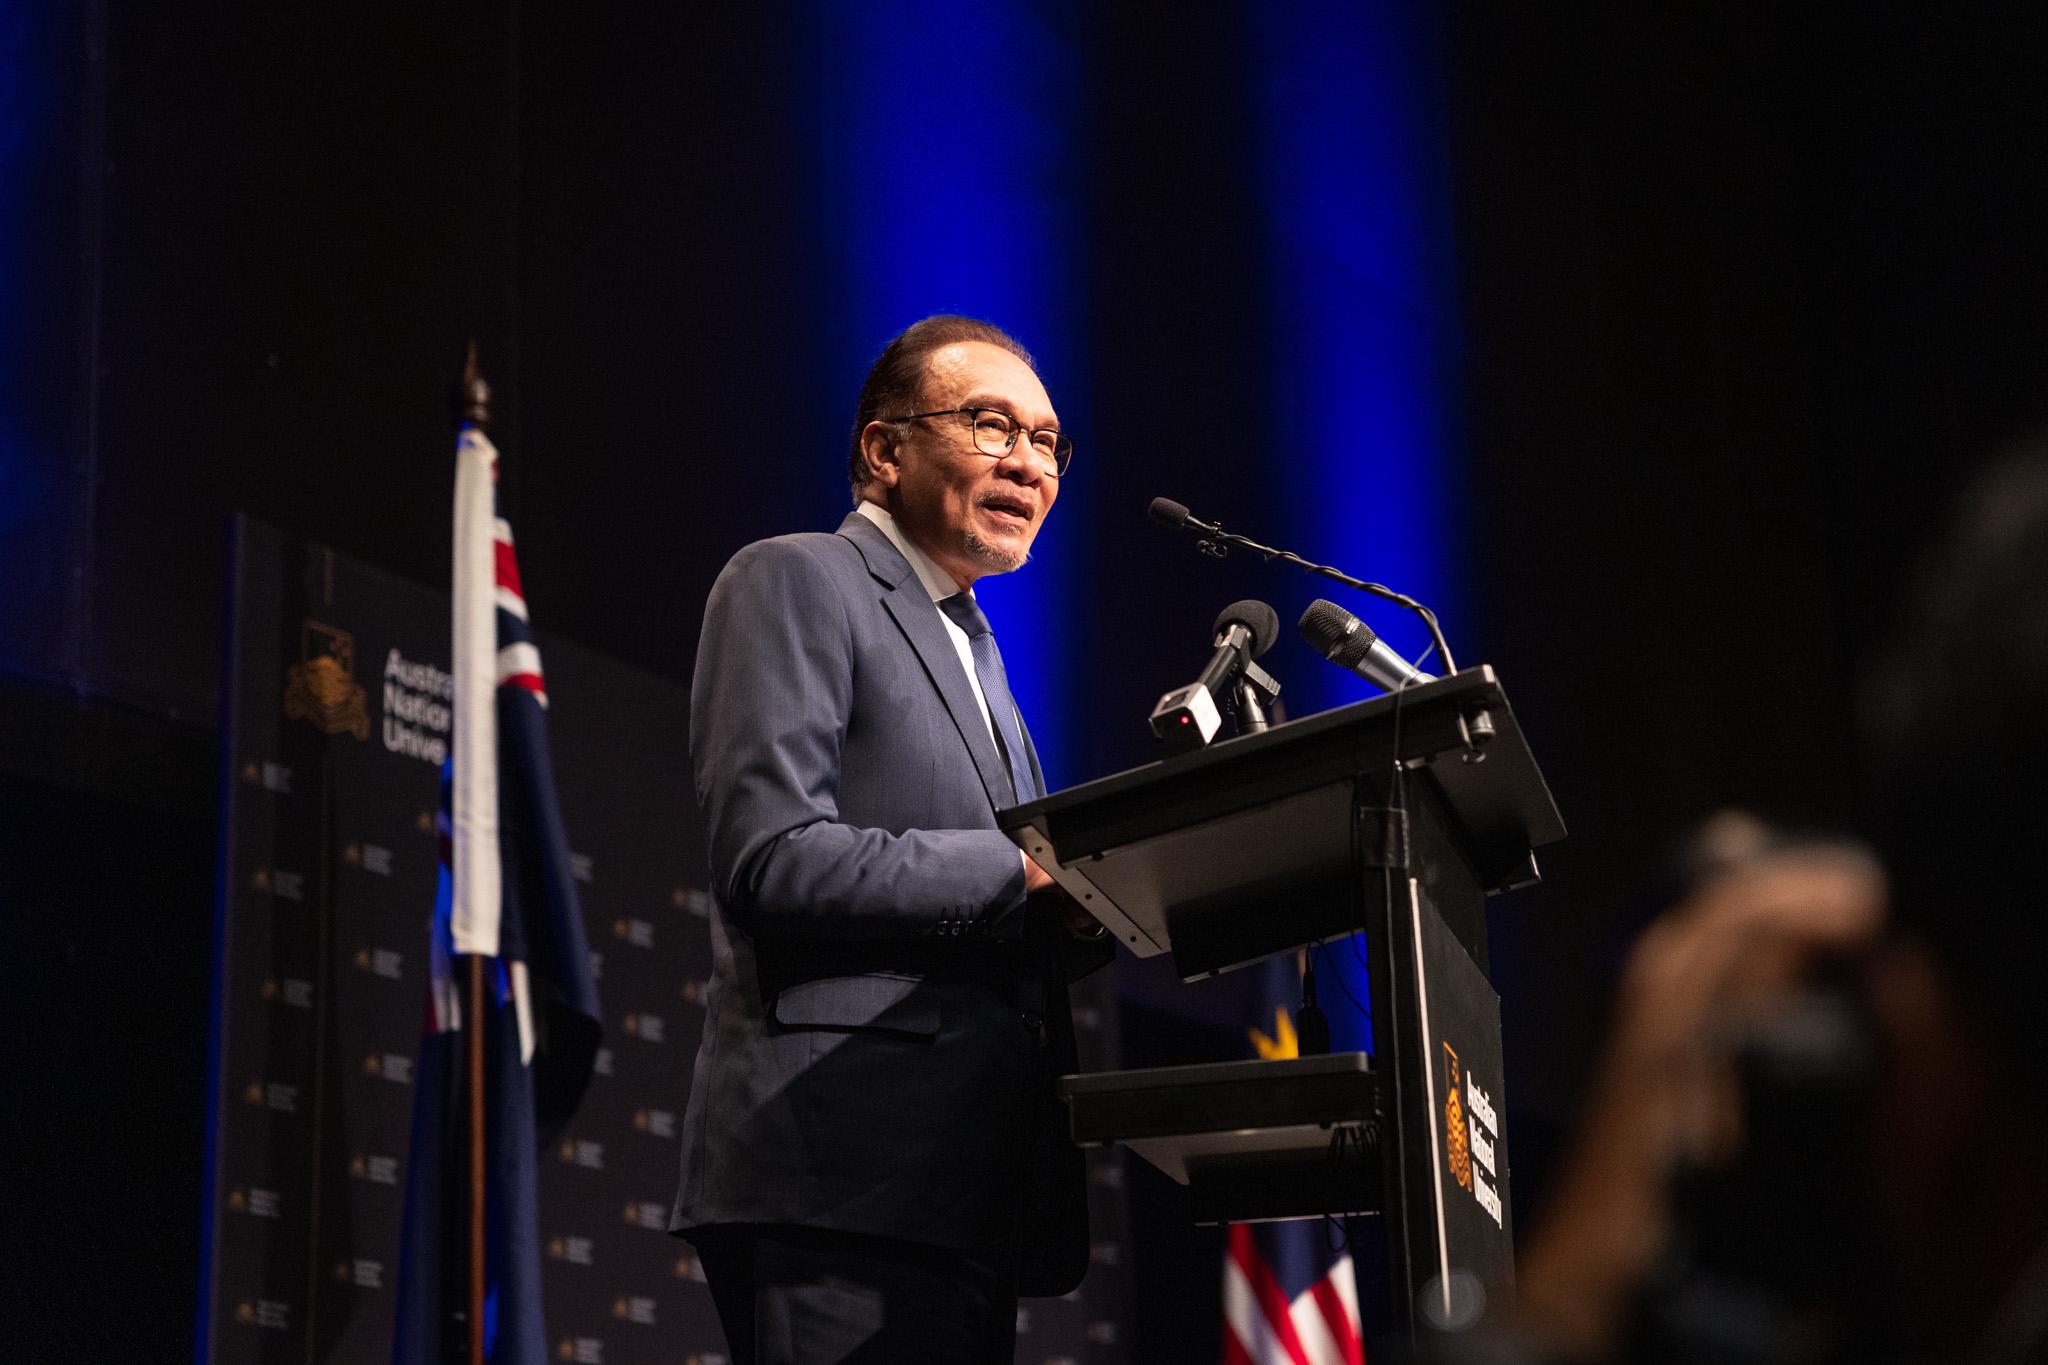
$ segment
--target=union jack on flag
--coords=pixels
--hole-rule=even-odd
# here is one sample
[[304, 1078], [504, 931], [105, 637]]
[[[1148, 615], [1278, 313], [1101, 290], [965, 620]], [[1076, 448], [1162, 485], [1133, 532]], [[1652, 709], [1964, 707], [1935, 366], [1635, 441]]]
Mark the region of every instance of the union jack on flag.
[[[1332, 1248], [1332, 1231], [1321, 1219], [1230, 1225], [1223, 1270], [1222, 1365], [1364, 1365], [1362, 1330], [1352, 1261], [1348, 1251]], [[1276, 1027], [1271, 1038], [1256, 1028], [1250, 1032], [1260, 1055], [1268, 1060], [1298, 1056], [1298, 1041], [1285, 1003], [1298, 997], [1299, 979], [1293, 955], [1283, 955], [1261, 966], [1262, 992]]]
[[[484, 1037], [486, 1359], [490, 1365], [544, 1365], [549, 1357], [541, 1310], [537, 1154], [574, 1112], [590, 1079], [601, 1034], [601, 1018], [546, 731], [547, 696], [508, 525], [496, 513], [496, 451], [483, 432], [465, 425], [458, 444], [453, 577], [453, 749], [442, 774], [441, 873], [429, 948], [430, 982], [426, 1029], [418, 1062], [393, 1360], [408, 1365], [463, 1358], [467, 1311], [468, 1141], [466, 1028], [480, 1021]], [[483, 1020], [471, 1022], [455, 959], [466, 954], [483, 958], [489, 1007]]]

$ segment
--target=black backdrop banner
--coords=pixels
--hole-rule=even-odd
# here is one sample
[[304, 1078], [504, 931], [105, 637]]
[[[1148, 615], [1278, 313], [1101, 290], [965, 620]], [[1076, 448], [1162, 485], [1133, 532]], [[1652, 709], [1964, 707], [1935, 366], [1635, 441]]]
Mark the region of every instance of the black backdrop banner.
[[[425, 1019], [428, 930], [435, 893], [438, 766], [449, 745], [448, 597], [244, 519], [235, 525], [219, 940], [208, 1343], [211, 1361], [375, 1361], [389, 1358], [417, 1047]], [[676, 1127], [701, 1024], [697, 998], [709, 965], [700, 831], [687, 779], [686, 690], [542, 633], [559, 788], [606, 1018], [606, 1046], [581, 1111], [542, 1160], [540, 1212], [547, 1322], [555, 1359], [603, 1364], [722, 1360], [722, 1339], [690, 1248], [664, 1232], [677, 1166]]]
[[[204, 1359], [220, 1362], [383, 1361], [391, 1343], [415, 1057], [425, 1018], [428, 931], [435, 897], [438, 766], [449, 744], [448, 596], [244, 518], [235, 523], [226, 717]], [[587, 1365], [723, 1365], [724, 1343], [691, 1246], [665, 1232], [677, 1172], [679, 1119], [701, 1030], [709, 947], [702, 832], [687, 777], [687, 690], [541, 632], [557, 778], [605, 1013], [606, 1045], [581, 1111], [542, 1159], [540, 1209], [547, 1325], [555, 1359]], [[1020, 1360], [1122, 1361], [1116, 1325], [1124, 1298], [1120, 1166], [1113, 1155], [1094, 1155], [1095, 1266], [1087, 1287], [1063, 1301], [1030, 1301], [1020, 1312]], [[1113, 1050], [1114, 1014], [1100, 985], [1075, 998], [1084, 1052], [1103, 1066]]]

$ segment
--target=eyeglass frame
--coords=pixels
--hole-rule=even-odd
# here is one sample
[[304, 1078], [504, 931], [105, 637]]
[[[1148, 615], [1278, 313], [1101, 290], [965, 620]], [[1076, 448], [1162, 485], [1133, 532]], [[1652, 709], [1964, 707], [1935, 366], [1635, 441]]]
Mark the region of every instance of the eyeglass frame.
[[[1052, 456], [1052, 478], [1062, 478], [1071, 464], [1073, 453], [1073, 442], [1064, 432], [1056, 428], [1027, 429], [1020, 420], [1004, 409], [983, 405], [938, 410], [879, 420], [889, 424], [896, 424], [948, 415], [967, 415], [971, 417], [970, 432], [978, 432], [980, 413], [991, 413], [1003, 417], [1012, 429], [1001, 452], [989, 452], [981, 446], [978, 439], [972, 438], [977, 454], [999, 460], [1012, 455], [1018, 436], [1028, 434], [1034, 436], [1042, 432], [1049, 433], [1054, 437], [1054, 450]], [[1033, 454], [1038, 454], [1034, 441]]]

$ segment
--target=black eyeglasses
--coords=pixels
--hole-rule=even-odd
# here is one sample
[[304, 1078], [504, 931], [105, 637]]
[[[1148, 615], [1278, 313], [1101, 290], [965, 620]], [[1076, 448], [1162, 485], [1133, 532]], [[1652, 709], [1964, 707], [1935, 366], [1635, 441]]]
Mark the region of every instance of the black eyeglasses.
[[[964, 415], [972, 424], [973, 444], [981, 454], [1000, 459], [1010, 454], [1024, 428], [1014, 417], [998, 408], [964, 407], [915, 414], [884, 420], [893, 424], [943, 416]], [[1043, 428], [1028, 432], [1028, 442], [1041, 467], [1056, 477], [1064, 476], [1071, 462], [1073, 447], [1071, 440], [1058, 429]]]

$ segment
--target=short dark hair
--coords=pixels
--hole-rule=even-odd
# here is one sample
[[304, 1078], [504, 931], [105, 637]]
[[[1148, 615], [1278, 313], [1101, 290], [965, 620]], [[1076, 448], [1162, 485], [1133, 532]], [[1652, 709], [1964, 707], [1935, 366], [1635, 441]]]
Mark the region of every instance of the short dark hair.
[[912, 324], [889, 341], [871, 367], [859, 393], [850, 441], [848, 475], [857, 502], [860, 489], [869, 481], [862, 450], [862, 434], [868, 424], [886, 414], [900, 416], [919, 409], [929, 356], [941, 347], [974, 340], [999, 347], [1017, 357], [1036, 374], [1036, 365], [1030, 353], [1008, 333], [986, 321], [957, 314], [936, 314]]
[[1871, 777], [1868, 817], [1892, 878], [1895, 921], [1930, 945], [2023, 1059], [2044, 1071], [2032, 1045], [2048, 1028], [2048, 995], [2039, 982], [2040, 963], [2048, 956], [2048, 919], [2039, 911], [2040, 849], [2048, 767], [2048, 528], [2048, 432], [2008, 449], [1961, 498], [1946, 535], [1922, 563], [1890, 654], [1866, 673], [1860, 717]]

